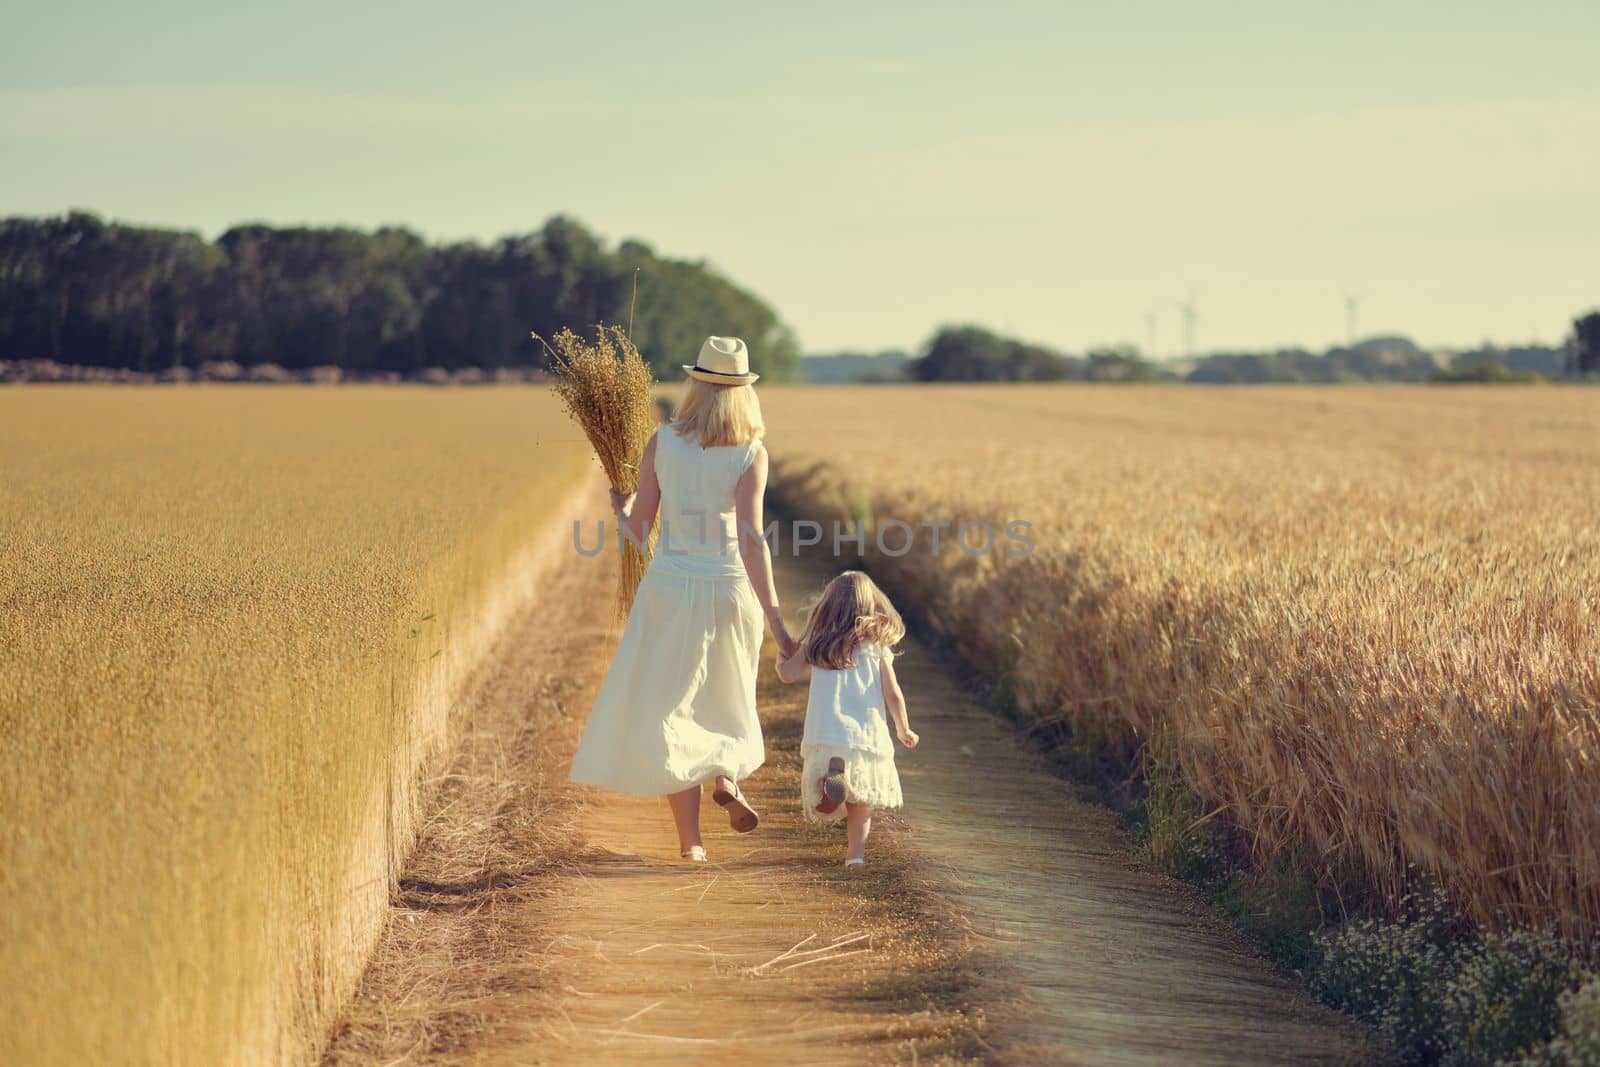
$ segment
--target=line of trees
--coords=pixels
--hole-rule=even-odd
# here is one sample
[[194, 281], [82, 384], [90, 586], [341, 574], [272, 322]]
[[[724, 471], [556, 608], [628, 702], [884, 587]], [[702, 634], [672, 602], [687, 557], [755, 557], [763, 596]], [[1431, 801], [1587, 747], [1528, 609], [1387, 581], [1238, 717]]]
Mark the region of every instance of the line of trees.
[[1471, 381], [1514, 382], [1600, 375], [1600, 310], [1575, 319], [1571, 342], [1563, 347], [1527, 346], [1504, 348], [1491, 346], [1448, 354], [1425, 351], [1405, 337], [1377, 337], [1318, 353], [1300, 349], [1265, 352], [1217, 353], [1173, 363], [1155, 363], [1130, 346], [1101, 348], [1079, 357], [997, 334], [977, 326], [949, 326], [938, 331], [917, 358], [905, 365], [905, 378], [917, 381], [1166, 381], [1211, 384]]
[[609, 249], [582, 225], [559, 215], [527, 235], [505, 237], [493, 243], [429, 244], [411, 230], [237, 226], [210, 242], [195, 233], [108, 223], [89, 213], [73, 212], [61, 217], [0, 219], [0, 360], [51, 360], [59, 363], [153, 371], [219, 361], [300, 369], [333, 365], [348, 374], [540, 366], [545, 356], [530, 331], [549, 337], [565, 326], [582, 331], [600, 321], [627, 323], [636, 271], [639, 279], [633, 338], [661, 377], [675, 377], [708, 332], [739, 335], [748, 342], [753, 369], [779, 381], [792, 375], [798, 353], [792, 334], [768, 305], [700, 263], [664, 258], [634, 239]]

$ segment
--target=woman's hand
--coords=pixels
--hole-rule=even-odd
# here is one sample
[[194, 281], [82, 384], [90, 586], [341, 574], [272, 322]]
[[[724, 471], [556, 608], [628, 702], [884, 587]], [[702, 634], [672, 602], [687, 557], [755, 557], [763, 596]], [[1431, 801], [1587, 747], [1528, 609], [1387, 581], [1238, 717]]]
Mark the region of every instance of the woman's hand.
[[767, 620], [779, 647], [779, 658], [786, 659], [791, 657], [799, 645], [788, 631], [779, 609], [774, 608], [767, 611]]
[[897, 736], [902, 745], [908, 749], [917, 747], [920, 739], [918, 734], [907, 726], [896, 726], [896, 732]]
[[626, 517], [628, 509], [636, 494], [622, 494], [613, 489], [608, 489], [614, 514], [620, 517]]

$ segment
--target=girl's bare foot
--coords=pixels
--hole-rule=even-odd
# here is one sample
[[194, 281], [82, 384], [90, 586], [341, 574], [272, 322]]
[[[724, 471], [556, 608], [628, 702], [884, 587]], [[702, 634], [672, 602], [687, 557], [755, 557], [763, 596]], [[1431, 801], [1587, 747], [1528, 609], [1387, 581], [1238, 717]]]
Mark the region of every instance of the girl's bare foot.
[[814, 810], [822, 814], [831, 814], [845, 801], [846, 787], [844, 777], [846, 766], [843, 759], [835, 757], [830, 759], [826, 775], [818, 780], [820, 799]]
[[847, 803], [847, 867], [861, 867], [865, 865], [864, 853], [871, 826], [872, 809], [870, 805], [855, 803]]

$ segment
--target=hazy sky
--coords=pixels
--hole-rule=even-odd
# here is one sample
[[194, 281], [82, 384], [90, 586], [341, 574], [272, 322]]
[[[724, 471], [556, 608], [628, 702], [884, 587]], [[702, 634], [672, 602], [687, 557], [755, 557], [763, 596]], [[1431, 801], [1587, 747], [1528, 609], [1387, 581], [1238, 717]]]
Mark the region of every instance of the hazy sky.
[[494, 238], [570, 212], [611, 240], [636, 235], [666, 254], [706, 259], [774, 304], [810, 351], [919, 345], [940, 322], [973, 321], [1070, 349], [1119, 340], [1142, 344], [1153, 312], [1157, 353], [1181, 349], [1178, 303], [1195, 294], [1201, 350], [1343, 341], [1346, 293], [1361, 293], [1360, 332], [1407, 332], [1429, 345], [1560, 338], [1571, 315], [1600, 301], [1600, 2], [1200, 1], [789, 4], [300, 2], [10, 0], [0, 12], [0, 213], [46, 214], [83, 206], [114, 218], [218, 232], [232, 222], [408, 224], [431, 238]]

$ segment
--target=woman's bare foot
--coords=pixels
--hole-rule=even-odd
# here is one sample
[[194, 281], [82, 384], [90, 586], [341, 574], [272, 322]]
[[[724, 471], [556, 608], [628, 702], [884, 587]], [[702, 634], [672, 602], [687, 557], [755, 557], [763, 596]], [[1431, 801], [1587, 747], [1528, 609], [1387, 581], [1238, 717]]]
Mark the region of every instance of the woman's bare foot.
[[736, 783], [727, 777], [719, 774], [714, 781], [713, 800], [728, 812], [731, 828], [738, 833], [747, 833], [753, 831], [759, 825], [759, 816], [743, 795]]

